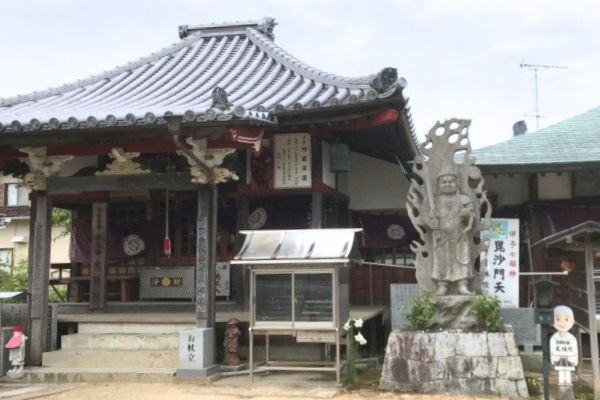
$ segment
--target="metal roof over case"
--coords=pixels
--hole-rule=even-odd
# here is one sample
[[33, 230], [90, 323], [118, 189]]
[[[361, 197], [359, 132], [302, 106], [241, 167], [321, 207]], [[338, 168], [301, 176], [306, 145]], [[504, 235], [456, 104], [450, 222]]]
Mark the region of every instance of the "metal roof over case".
[[[179, 27], [181, 41], [156, 53], [99, 75], [56, 88], [0, 100], [0, 134], [10, 132], [97, 128], [120, 126], [153, 125], [165, 123], [164, 115], [184, 115], [184, 122], [225, 121], [236, 119], [254, 120], [260, 123], [274, 123], [278, 115], [310, 109], [333, 108], [372, 102], [399, 95], [406, 82], [402, 77], [398, 79], [395, 69], [389, 68], [381, 71], [388, 79], [380, 79], [382, 73], [358, 78], [347, 78], [320, 71], [301, 62], [276, 45], [273, 36], [274, 19], [266, 18], [259, 21]], [[219, 86], [225, 93], [225, 104], [215, 104], [213, 92]], [[405, 109], [410, 124], [410, 117]]]

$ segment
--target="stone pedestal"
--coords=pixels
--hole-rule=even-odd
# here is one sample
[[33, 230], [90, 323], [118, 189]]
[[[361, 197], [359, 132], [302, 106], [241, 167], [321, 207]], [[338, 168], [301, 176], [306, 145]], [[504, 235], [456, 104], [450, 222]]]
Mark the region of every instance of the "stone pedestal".
[[467, 330], [471, 329], [475, 326], [476, 318], [473, 314], [473, 310], [474, 304], [471, 296], [465, 295], [449, 295], [447, 296], [435, 296], [436, 305], [434, 312], [434, 321], [441, 327], [445, 329], [454, 329]]
[[12, 336], [12, 327], [6, 327], [4, 328], [0, 328], [0, 377], [5, 376], [6, 372], [11, 369], [11, 364], [9, 361], [9, 350], [4, 347], [8, 342]]
[[216, 379], [219, 375], [220, 370], [219, 366], [215, 364], [215, 332], [213, 328], [195, 328], [191, 329], [184, 329], [180, 331], [179, 346], [179, 367], [175, 375], [180, 378], [208, 378], [209, 380]]
[[558, 394], [558, 400], [573, 400], [575, 399], [573, 390], [572, 386], [563, 386], [561, 385], [557, 388], [559, 389]]
[[446, 392], [462, 394], [477, 394], [500, 395], [504, 397], [529, 397], [518, 349], [513, 332], [501, 333], [462, 333], [444, 331], [434, 332], [415, 332], [395, 330], [390, 335], [387, 347], [379, 389], [406, 392]]

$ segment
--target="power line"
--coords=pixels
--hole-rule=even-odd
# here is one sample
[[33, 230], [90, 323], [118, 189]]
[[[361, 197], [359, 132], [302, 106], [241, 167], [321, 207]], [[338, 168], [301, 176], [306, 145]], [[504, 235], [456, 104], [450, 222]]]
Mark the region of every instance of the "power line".
[[538, 90], [538, 81], [537, 74], [538, 70], [555, 69], [566, 69], [569, 67], [565, 66], [541, 65], [521, 63], [520, 66], [522, 68], [528, 68], [534, 70], [535, 84], [535, 95], [536, 113], [535, 118], [536, 116], [536, 130], [539, 130], [539, 118], [541, 117], [539, 113]]

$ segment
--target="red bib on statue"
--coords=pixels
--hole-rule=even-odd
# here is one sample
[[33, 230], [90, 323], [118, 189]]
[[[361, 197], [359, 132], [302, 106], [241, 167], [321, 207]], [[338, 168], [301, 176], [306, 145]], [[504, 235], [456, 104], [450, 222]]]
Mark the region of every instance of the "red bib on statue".
[[10, 349], [16, 348], [20, 346], [23, 342], [24, 337], [21, 333], [20, 335], [16, 335], [12, 337], [11, 338], [5, 346], [5, 348]]

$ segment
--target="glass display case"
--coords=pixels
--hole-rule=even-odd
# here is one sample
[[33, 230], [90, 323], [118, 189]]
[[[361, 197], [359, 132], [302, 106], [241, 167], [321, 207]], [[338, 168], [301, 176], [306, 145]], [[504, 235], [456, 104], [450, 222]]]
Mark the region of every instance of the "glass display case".
[[336, 296], [339, 290], [334, 287], [336, 272], [334, 268], [326, 269], [307, 269], [305, 265], [298, 270], [288, 269], [275, 271], [271, 270], [263, 271], [255, 270], [253, 274], [255, 300], [253, 305], [254, 323], [255, 328], [330, 328], [335, 329], [338, 325], [338, 321], [334, 318], [337, 314], [333, 311], [338, 303]]
[[[256, 372], [281, 369], [290, 370], [308, 370], [315, 369], [336, 371], [338, 382], [340, 374], [340, 338], [343, 333], [343, 326], [349, 316], [349, 267], [353, 261], [350, 254], [358, 254], [354, 246], [354, 235], [360, 229], [321, 229], [317, 230], [259, 231], [241, 231], [247, 236], [240, 252], [230, 263], [243, 264], [250, 270], [250, 360], [250, 377]], [[269, 360], [269, 337], [273, 335], [292, 335], [298, 343], [325, 344], [327, 351], [331, 345], [335, 345], [335, 361], [321, 360], [316, 367], [304, 362], [294, 363]], [[264, 335], [266, 339], [266, 364], [254, 369], [254, 339], [255, 335]]]

